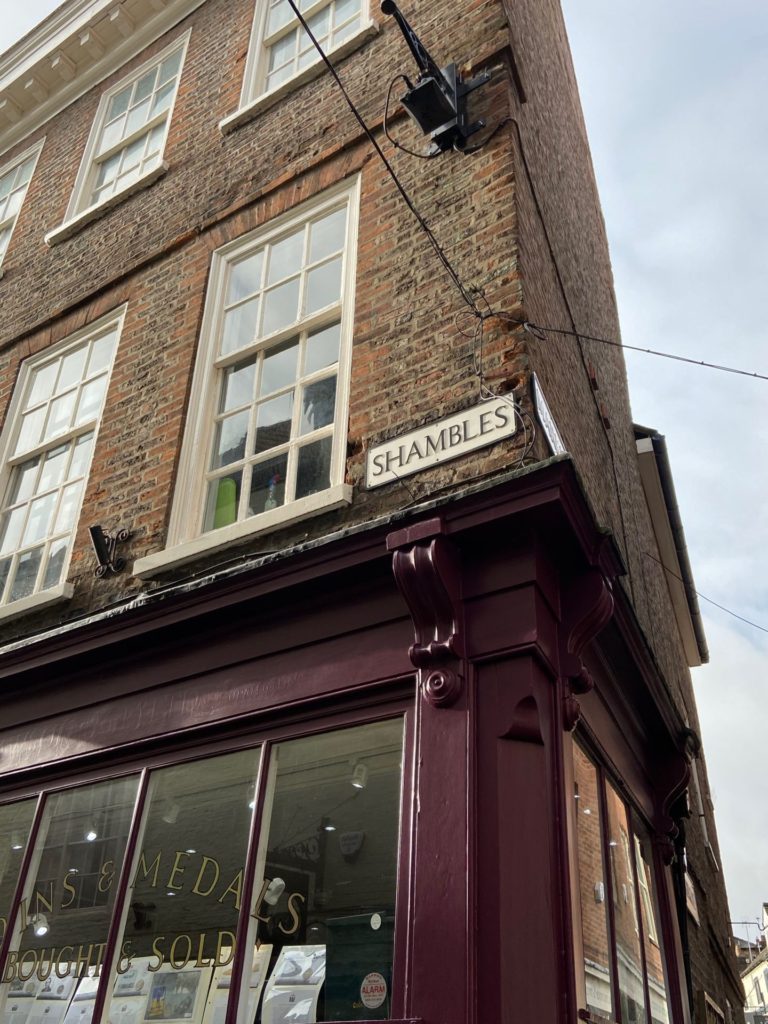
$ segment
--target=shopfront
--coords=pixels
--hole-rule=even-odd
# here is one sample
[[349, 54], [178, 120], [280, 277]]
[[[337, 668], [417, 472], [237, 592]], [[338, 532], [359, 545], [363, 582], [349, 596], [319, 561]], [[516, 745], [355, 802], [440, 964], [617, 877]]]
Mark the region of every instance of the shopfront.
[[[630, 666], [631, 620], [611, 591], [621, 567], [610, 542], [595, 528], [567, 460], [434, 507], [189, 586], [169, 587], [122, 614], [94, 619], [1, 655], [4, 696], [0, 795], [0, 1009], [4, 1024], [257, 1024], [391, 1020], [452, 1024], [590, 1019], [663, 1024], [687, 1020], [670, 862], [671, 802], [685, 785], [685, 760], [672, 707], [661, 707], [637, 658]], [[624, 665], [623, 697], [618, 703], [615, 679]]]

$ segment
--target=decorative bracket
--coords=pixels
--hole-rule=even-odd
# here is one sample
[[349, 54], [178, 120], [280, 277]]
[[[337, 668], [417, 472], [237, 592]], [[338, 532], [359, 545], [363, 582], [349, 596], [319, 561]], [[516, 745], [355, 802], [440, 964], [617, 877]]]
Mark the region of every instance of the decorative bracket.
[[124, 570], [126, 563], [123, 558], [116, 558], [116, 549], [118, 544], [124, 543], [132, 537], [132, 532], [122, 528], [113, 535], [106, 534], [99, 524], [89, 528], [92, 545], [99, 564], [95, 570], [94, 575], [98, 578], [104, 578], [109, 575], [114, 575]]
[[454, 704], [461, 693], [463, 684], [460, 667], [463, 656], [462, 613], [458, 553], [453, 545], [442, 533], [442, 521], [434, 520], [419, 527], [390, 535], [388, 546], [393, 552], [393, 569], [397, 584], [409, 608], [414, 626], [415, 640], [409, 651], [410, 661], [419, 671], [419, 683], [424, 698], [434, 707], [445, 707]]
[[599, 568], [592, 567], [575, 579], [565, 593], [563, 601], [563, 622], [565, 639], [561, 653], [561, 671], [565, 678], [564, 715], [564, 726], [569, 732], [574, 729], [581, 715], [581, 709], [575, 695], [587, 693], [594, 687], [594, 681], [581, 659], [581, 654], [591, 640], [605, 627], [612, 617], [614, 606], [611, 584]]

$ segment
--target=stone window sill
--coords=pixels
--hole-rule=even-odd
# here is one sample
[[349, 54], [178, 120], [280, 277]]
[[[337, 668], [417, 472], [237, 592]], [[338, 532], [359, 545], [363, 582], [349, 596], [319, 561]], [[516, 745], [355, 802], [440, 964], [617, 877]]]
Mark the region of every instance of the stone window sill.
[[123, 189], [117, 192], [101, 203], [91, 206], [70, 218], [45, 236], [45, 241], [48, 246], [52, 247], [72, 237], [89, 224], [105, 215], [109, 211], [134, 194], [147, 188], [166, 174], [170, 167], [164, 160], [156, 167]]
[[[219, 122], [219, 128], [223, 135], [229, 134], [244, 124], [251, 121], [277, 104], [294, 91], [323, 74], [326, 70], [325, 64], [320, 59], [267, 93], [263, 93], [247, 103], [239, 109]], [[336, 48], [328, 53], [329, 58], [335, 63], [345, 58], [363, 46], [376, 36], [380, 30], [376, 23], [371, 22]]]
[[60, 603], [70, 600], [74, 591], [73, 585], [69, 583], [63, 583], [56, 586], [10, 603], [0, 607], [0, 621], [24, 615]]
[[227, 550], [249, 537], [259, 535], [283, 525], [301, 521], [349, 504], [352, 500], [352, 486], [341, 484], [286, 505], [183, 542], [136, 560], [133, 566], [133, 575], [142, 579], [150, 579], [166, 571], [196, 560], [202, 556]]

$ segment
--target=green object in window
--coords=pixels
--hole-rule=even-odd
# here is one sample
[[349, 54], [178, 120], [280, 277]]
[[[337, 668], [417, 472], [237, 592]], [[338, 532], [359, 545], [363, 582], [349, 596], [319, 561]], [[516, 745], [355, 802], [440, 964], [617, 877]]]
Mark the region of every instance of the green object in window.
[[237, 491], [235, 479], [229, 478], [223, 478], [219, 482], [217, 491], [213, 527], [215, 529], [234, 523], [237, 517]]

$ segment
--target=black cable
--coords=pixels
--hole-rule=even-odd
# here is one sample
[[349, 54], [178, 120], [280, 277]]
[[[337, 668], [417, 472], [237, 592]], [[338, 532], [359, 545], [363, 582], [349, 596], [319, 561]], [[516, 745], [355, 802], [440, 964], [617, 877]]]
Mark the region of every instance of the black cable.
[[[768, 628], [760, 625], [738, 614], [730, 609], [707, 597], [694, 588], [692, 588], [694, 592], [699, 598], [740, 621], [764, 633], [768, 633]], [[649, 552], [645, 551], [646, 556], [658, 564], [668, 573], [686, 586], [688, 586], [681, 576], [672, 570], [667, 566], [658, 558]]]
[[513, 120], [511, 117], [506, 117], [495, 126], [482, 142], [470, 147], [460, 147], [455, 141], [453, 145], [454, 151], [462, 155], [470, 155], [475, 154], [483, 150], [489, 144], [499, 131]]
[[347, 92], [335, 68], [320, 45], [294, 0], [286, 0], [336, 82], [350, 110], [381, 160], [404, 201], [414, 216], [430, 242], [436, 254], [467, 306], [474, 311], [478, 312], [475, 304], [456, 271], [426, 221], [416, 208], [414, 204], [373, 134]]
[[438, 150], [433, 152], [423, 153], [419, 153], [404, 146], [394, 139], [389, 130], [389, 110], [391, 99], [391, 95], [395, 82], [402, 80], [410, 87], [407, 77], [403, 74], [398, 74], [393, 77], [390, 82], [388, 87], [383, 120], [383, 130], [386, 137], [391, 144], [397, 149], [415, 158], [426, 160], [431, 160], [442, 155], [442, 152]]
[[[518, 141], [521, 160], [530, 189], [537, 215], [540, 221], [554, 271], [568, 315], [573, 327], [573, 334], [576, 338], [579, 356], [588, 384], [588, 389], [597, 413], [597, 418], [605, 439], [609, 454], [625, 551], [628, 559], [630, 550], [614, 450], [597, 397], [591, 385], [589, 370], [582, 342], [582, 336], [576, 329], [576, 322], [554, 248], [527, 156], [520, 126], [516, 118], [510, 116], [509, 121], [515, 128]], [[631, 571], [628, 578], [631, 593], [634, 601], [634, 581]]]
[[720, 364], [716, 364], [658, 350], [636, 346], [610, 339], [577, 333], [572, 331], [516, 320], [519, 324], [532, 333], [536, 331], [578, 337], [617, 348], [635, 351], [689, 364], [762, 380], [768, 380], [768, 375]]

